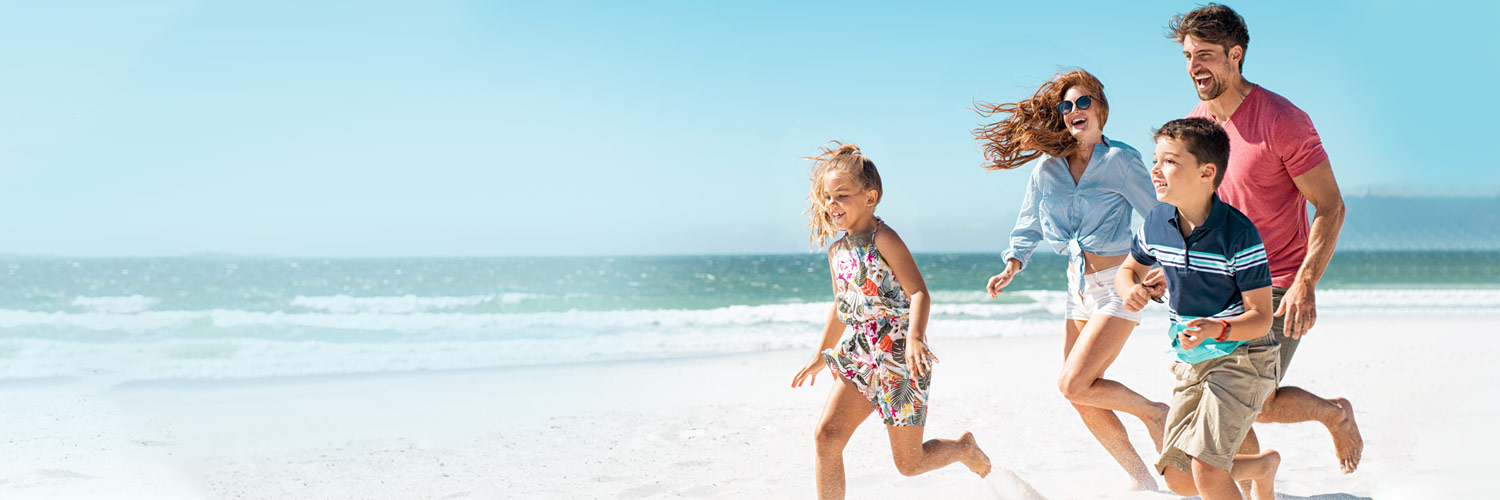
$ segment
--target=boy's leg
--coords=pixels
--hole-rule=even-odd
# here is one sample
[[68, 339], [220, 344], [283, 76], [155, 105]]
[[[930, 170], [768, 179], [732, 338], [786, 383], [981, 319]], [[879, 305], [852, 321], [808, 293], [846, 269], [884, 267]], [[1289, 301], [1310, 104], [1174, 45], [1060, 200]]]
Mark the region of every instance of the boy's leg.
[[961, 462], [971, 470], [982, 478], [989, 474], [991, 467], [990, 461], [986, 454], [980, 449], [971, 433], [965, 432], [957, 439], [933, 439], [923, 442], [924, 426], [887, 426], [894, 462], [899, 472], [906, 476], [913, 476], [937, 469], [955, 462]]
[[839, 376], [834, 376], [835, 382], [825, 406], [823, 414], [815, 433], [816, 454], [816, 483], [819, 499], [845, 499], [845, 474], [842, 454], [846, 444], [859, 424], [873, 412], [871, 405], [851, 382]]
[[1239, 500], [1243, 498], [1232, 476], [1229, 471], [1212, 466], [1194, 457], [1192, 461], [1192, 476], [1199, 495], [1204, 500]]

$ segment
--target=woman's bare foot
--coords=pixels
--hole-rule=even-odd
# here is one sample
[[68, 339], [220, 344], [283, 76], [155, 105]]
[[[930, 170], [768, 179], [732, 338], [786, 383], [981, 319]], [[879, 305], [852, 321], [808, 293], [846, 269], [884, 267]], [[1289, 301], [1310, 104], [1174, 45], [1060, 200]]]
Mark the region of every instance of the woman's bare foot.
[[1132, 482], [1127, 491], [1158, 491], [1158, 486], [1154, 478], [1148, 475], [1148, 476], [1132, 478]]
[[966, 432], [959, 438], [959, 442], [965, 447], [966, 452], [961, 459], [962, 463], [983, 479], [991, 472], [992, 466], [990, 459], [980, 448], [971, 432]]
[[1146, 427], [1158, 453], [1162, 452], [1165, 421], [1170, 407], [1165, 403], [1152, 402], [1155, 412], [1142, 418], [1142, 421]]
[[1328, 424], [1328, 427], [1333, 439], [1341, 470], [1346, 474], [1354, 472], [1358, 466], [1362, 455], [1363, 440], [1355, 420], [1354, 411], [1350, 402], [1344, 398], [1335, 398], [1330, 400], [1342, 408], [1341, 417], [1338, 421]]

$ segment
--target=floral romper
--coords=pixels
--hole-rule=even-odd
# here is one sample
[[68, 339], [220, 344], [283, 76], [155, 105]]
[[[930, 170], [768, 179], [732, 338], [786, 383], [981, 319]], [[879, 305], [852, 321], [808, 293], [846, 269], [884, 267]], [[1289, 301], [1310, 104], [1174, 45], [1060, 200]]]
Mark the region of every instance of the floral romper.
[[823, 351], [822, 355], [832, 372], [851, 381], [881, 416], [886, 426], [924, 426], [927, 410], [928, 391], [931, 375], [929, 371], [916, 380], [911, 379], [905, 361], [905, 336], [908, 330], [910, 301], [889, 266], [880, 255], [874, 244], [874, 235], [884, 223], [877, 218], [876, 229], [868, 234], [847, 234], [833, 245], [831, 260], [835, 277], [835, 299], [839, 318], [850, 327], [836, 346]]

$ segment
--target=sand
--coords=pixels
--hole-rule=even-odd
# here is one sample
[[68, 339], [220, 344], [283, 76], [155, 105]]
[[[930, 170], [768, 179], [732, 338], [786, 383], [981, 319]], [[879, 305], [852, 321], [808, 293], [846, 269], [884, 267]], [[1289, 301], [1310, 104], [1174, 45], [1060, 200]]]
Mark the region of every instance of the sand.
[[[565, 498], [812, 498], [813, 429], [832, 381], [825, 372], [812, 388], [791, 389], [788, 382], [811, 352], [799, 350], [689, 359], [445, 372], [424, 372], [228, 381], [165, 381], [113, 383], [88, 378], [0, 382], [0, 440], [8, 449], [0, 463], [0, 498], [345, 498], [356, 499]], [[1498, 440], [1482, 425], [1500, 418], [1494, 370], [1500, 350], [1489, 338], [1500, 312], [1487, 316], [1324, 315], [1300, 351], [1285, 383], [1354, 401], [1367, 448], [1359, 470], [1350, 476], [1339, 472], [1329, 437], [1320, 424], [1258, 425], [1262, 445], [1282, 452], [1283, 464], [1276, 485], [1282, 499], [1494, 498], [1478, 461]], [[982, 481], [958, 464], [910, 479], [896, 473], [882, 424], [870, 419], [855, 433], [845, 454], [850, 498], [1177, 499], [1166, 492], [1124, 492], [1128, 478], [1099, 446], [1055, 388], [1062, 338], [1047, 336], [946, 341], [934, 330], [931, 343], [938, 355], [927, 436], [951, 437], [972, 430], [997, 467], [991, 478]], [[1163, 326], [1149, 322], [1137, 330], [1108, 375], [1155, 400], [1166, 401], [1170, 388]], [[1147, 463], [1156, 460], [1142, 424], [1126, 415], [1126, 426]]]

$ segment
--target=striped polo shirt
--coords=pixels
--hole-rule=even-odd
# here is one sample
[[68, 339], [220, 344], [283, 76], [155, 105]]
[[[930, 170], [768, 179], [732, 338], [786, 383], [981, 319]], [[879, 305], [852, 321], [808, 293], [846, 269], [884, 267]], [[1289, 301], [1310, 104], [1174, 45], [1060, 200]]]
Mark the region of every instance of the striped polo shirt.
[[1237, 316], [1245, 311], [1241, 292], [1272, 286], [1265, 250], [1255, 225], [1243, 214], [1214, 195], [1210, 213], [1205, 222], [1184, 238], [1180, 229], [1176, 206], [1161, 204], [1151, 210], [1132, 242], [1131, 255], [1138, 263], [1148, 266], [1159, 262], [1164, 270], [1173, 329], [1169, 333], [1173, 352], [1180, 361], [1194, 363], [1226, 355], [1247, 341], [1218, 342], [1209, 337], [1191, 351], [1180, 348], [1177, 336], [1184, 323], [1197, 318], [1223, 319]]

